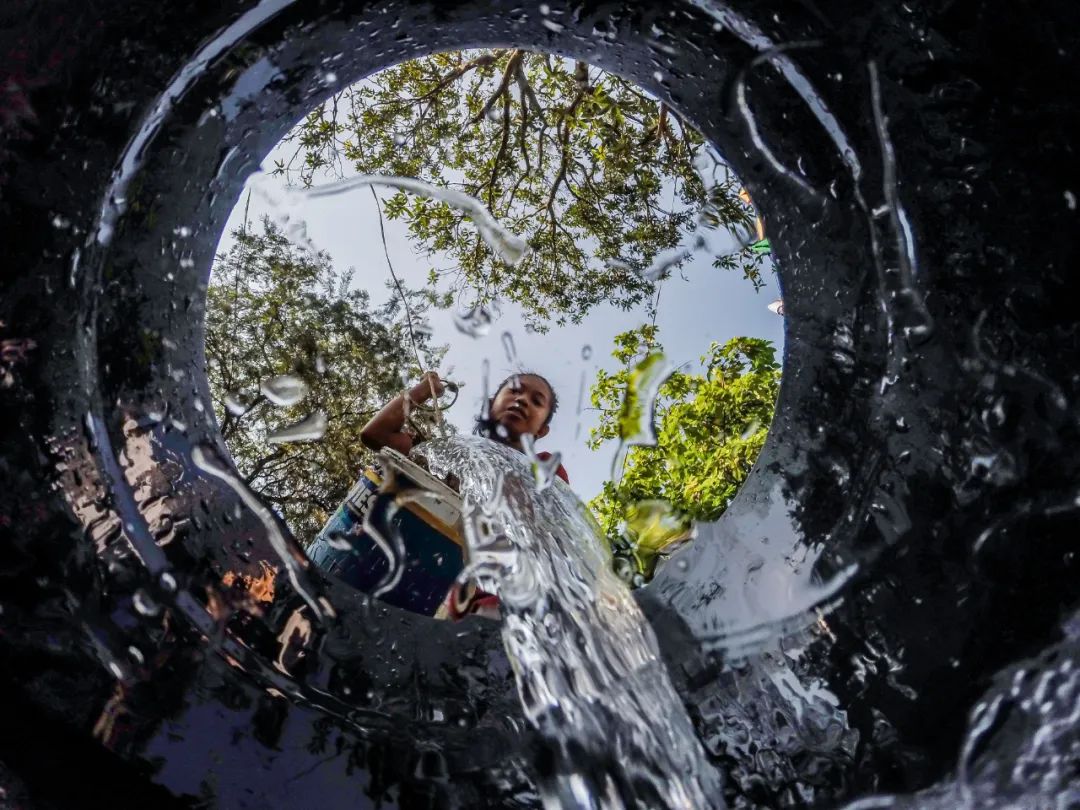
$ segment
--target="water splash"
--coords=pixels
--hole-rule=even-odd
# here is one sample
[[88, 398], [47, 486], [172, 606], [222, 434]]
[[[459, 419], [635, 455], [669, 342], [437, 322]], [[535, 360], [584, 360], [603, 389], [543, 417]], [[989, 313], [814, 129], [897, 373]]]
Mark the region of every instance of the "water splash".
[[502, 345], [508, 362], [512, 363], [516, 362], [517, 357], [515, 344], [512, 334], [508, 331], [504, 331], [501, 336]]
[[671, 374], [672, 366], [661, 352], [652, 352], [637, 363], [630, 373], [617, 421], [617, 428], [620, 442], [612, 468], [612, 479], [617, 483], [621, 480], [624, 464], [630, 447], [636, 445], [650, 446], [655, 444], [654, 409], [659, 388]]
[[454, 325], [461, 333], [473, 338], [485, 337], [489, 332], [498, 314], [493, 309], [481, 303], [473, 308], [459, 312], [453, 314]]
[[334, 196], [371, 185], [381, 185], [400, 189], [424, 197], [441, 201], [468, 214], [488, 247], [506, 263], [513, 266], [521, 262], [529, 250], [526, 241], [501, 225], [480, 201], [467, 194], [412, 178], [376, 175], [358, 175], [344, 180], [308, 189], [306, 195], [313, 198]]
[[556, 762], [539, 777], [545, 807], [597, 807], [704, 808], [722, 806], [721, 778], [708, 761], [660, 657], [653, 632], [627, 588], [610, 570], [611, 560], [594, 520], [567, 488], [556, 486], [537, 491], [526, 457], [509, 448], [477, 437], [459, 437], [431, 442], [424, 451], [433, 471], [442, 476], [452, 471], [461, 478], [469, 561], [466, 570], [484, 589], [499, 595], [503, 618], [502, 639], [514, 671], [526, 717], [542, 737]]
[[307, 442], [321, 440], [326, 432], [328, 425], [326, 414], [322, 411], [316, 411], [307, 417], [290, 425], [273, 431], [267, 434], [266, 440], [268, 444], [279, 444], [291, 442]]
[[942, 783], [908, 796], [885, 795], [868, 797], [847, 805], [846, 810], [869, 810], [873, 808], [895, 808], [899, 810], [952, 810], [956, 808], [1007, 810], [1015, 808], [1073, 808], [1080, 802], [1080, 662], [1080, 613], [1064, 623], [1066, 638], [1033, 658], [1010, 666], [995, 676], [992, 688], [972, 707], [955, 774]]
[[529, 459], [536, 485], [537, 491], [543, 491], [551, 487], [561, 464], [561, 452], [555, 452], [546, 458], [541, 458], [535, 449], [534, 437], [530, 434], [523, 434], [522, 439], [522, 444], [525, 450], [526, 457]]
[[266, 399], [276, 406], [281, 407], [287, 407], [295, 405], [302, 401], [308, 392], [308, 387], [304, 381], [295, 375], [286, 374], [277, 376], [263, 381], [260, 385], [260, 391]]

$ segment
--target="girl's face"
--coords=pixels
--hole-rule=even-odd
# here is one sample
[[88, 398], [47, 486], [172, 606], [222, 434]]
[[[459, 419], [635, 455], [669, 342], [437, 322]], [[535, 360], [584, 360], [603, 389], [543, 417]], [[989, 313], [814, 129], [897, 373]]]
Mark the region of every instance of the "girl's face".
[[503, 386], [492, 401], [490, 415], [493, 422], [502, 426], [507, 432], [510, 443], [516, 444], [524, 434], [530, 434], [537, 438], [541, 438], [549, 433], [549, 425], [545, 424], [551, 408], [551, 391], [547, 383], [543, 378], [529, 374], [522, 374], [514, 377]]

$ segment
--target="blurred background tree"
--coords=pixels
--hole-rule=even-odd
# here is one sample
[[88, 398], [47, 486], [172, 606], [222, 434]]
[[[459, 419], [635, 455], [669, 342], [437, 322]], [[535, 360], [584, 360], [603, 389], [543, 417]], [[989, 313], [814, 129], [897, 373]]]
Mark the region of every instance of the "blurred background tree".
[[[342, 500], [364, 466], [374, 459], [359, 439], [362, 426], [383, 404], [401, 392], [404, 380], [420, 374], [409, 337], [402, 300], [395, 292], [386, 304], [374, 307], [367, 292], [353, 288], [351, 272], [336, 272], [328, 255], [301, 252], [266, 218], [259, 233], [244, 228], [233, 233], [234, 244], [215, 261], [208, 291], [205, 348], [213, 407], [224, 438], [246, 483], [283, 516], [302, 543], [310, 542]], [[318, 412], [325, 413], [327, 428], [319, 442], [268, 443], [267, 435]], [[294, 405], [277, 408], [264, 391], [267, 382], [285, 375], [294, 388], [298, 382], [308, 393]], [[427, 334], [416, 335], [421, 355], [435, 368], [446, 349], [430, 346]], [[404, 290], [414, 317], [428, 305], [425, 293]]]
[[[782, 375], [771, 343], [764, 339], [737, 337], [722, 344], [714, 342], [702, 359], [702, 370], [691, 373], [678, 369], [660, 385], [654, 406], [656, 444], [651, 446], [634, 445], [628, 449], [619, 482], [607, 481], [601, 493], [589, 504], [609, 541], [616, 547], [644, 542], [647, 553], [664, 540], [682, 536], [694, 521], [713, 521], [721, 515], [746, 478], [763, 445], [771, 422]], [[594, 450], [607, 441], [618, 441], [627, 436], [625, 423], [627, 392], [645, 367], [656, 362], [661, 351], [656, 327], [648, 325], [616, 336], [613, 355], [624, 367], [613, 374], [601, 370], [591, 390], [591, 404], [600, 411], [599, 425], [590, 433], [589, 444]]]
[[[626, 80], [579, 61], [516, 49], [450, 51], [404, 62], [343, 90], [300, 122], [284, 140], [297, 146], [291, 157], [277, 162], [275, 172], [308, 186], [322, 174], [340, 178], [350, 172], [413, 177], [477, 197], [497, 219], [528, 242], [532, 251], [516, 267], [505, 264], [486, 247], [464, 213], [439, 200], [397, 193], [384, 203], [387, 216], [405, 221], [414, 240], [433, 262], [428, 281], [439, 305], [472, 308], [500, 297], [520, 304], [532, 329], [579, 322], [593, 306], [605, 301], [623, 309], [650, 304], [656, 279], [644, 273], [664, 251], [674, 251], [689, 233], [703, 229], [727, 228], [752, 242], [754, 213], [736, 178], [708, 151], [701, 136], [671, 109]], [[715, 257], [716, 268], [740, 270], [758, 287], [761, 283], [762, 254], [747, 247]], [[682, 264], [673, 259], [666, 273]]]

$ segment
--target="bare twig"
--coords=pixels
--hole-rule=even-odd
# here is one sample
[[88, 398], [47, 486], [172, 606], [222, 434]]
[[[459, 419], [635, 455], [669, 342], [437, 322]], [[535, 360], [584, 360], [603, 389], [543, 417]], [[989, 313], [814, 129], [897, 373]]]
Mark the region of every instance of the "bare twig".
[[419, 371], [424, 372], [424, 365], [421, 360], [414, 329], [411, 308], [400, 281], [392, 265], [389, 253], [385, 232], [383, 215], [380, 201], [373, 187], [368, 186], [376, 205], [379, 219], [381, 239], [388, 267], [396, 289], [402, 301], [405, 311], [410, 340]]

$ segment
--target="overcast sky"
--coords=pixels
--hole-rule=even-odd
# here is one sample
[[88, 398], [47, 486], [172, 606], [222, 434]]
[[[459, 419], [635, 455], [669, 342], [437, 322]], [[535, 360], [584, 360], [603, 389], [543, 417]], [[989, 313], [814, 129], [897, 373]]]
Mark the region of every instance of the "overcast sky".
[[[539, 449], [561, 452], [573, 487], [582, 499], [595, 495], [609, 476], [616, 447], [611, 443], [594, 452], [584, 444], [598, 415], [588, 407], [588, 387], [600, 366], [614, 372], [617, 365], [611, 356], [614, 335], [637, 327], [649, 319], [644, 307], [626, 312], [607, 305], [595, 307], [579, 326], [553, 327], [546, 335], [526, 332], [518, 306], [503, 302], [500, 317], [486, 336], [474, 339], [456, 330], [451, 310], [431, 310], [428, 319], [435, 344], [449, 344], [449, 351], [439, 371], [453, 380], [466, 382], [458, 402], [446, 415], [460, 430], [471, 430], [483, 388], [482, 363], [489, 360], [491, 388], [517, 369], [534, 370], [551, 380], [561, 402], [549, 435], [538, 444]], [[766, 338], [776, 344], [778, 360], [782, 353], [783, 321], [766, 307], [780, 295], [772, 270], [765, 271], [766, 288], [758, 292], [737, 272], [715, 270], [708, 254], [699, 254], [663, 283], [657, 320], [664, 352], [674, 365], [697, 361], [713, 340], [721, 342], [738, 335]], [[317, 248], [330, 254], [337, 269], [355, 268], [354, 284], [370, 291], [374, 302], [384, 302], [390, 294], [385, 285], [389, 275], [379, 233], [378, 215], [368, 187], [335, 196], [307, 199], [288, 210], [293, 224], [302, 216], [310, 239]], [[404, 222], [386, 220], [387, 241], [394, 268], [406, 286], [422, 288], [432, 261], [412, 247]], [[257, 189], [250, 197], [249, 220], [256, 223], [275, 206], [270, 203], [285, 187], [285, 179], [258, 172], [247, 183]], [[248, 194], [244, 192], [232, 214], [218, 251], [228, 250], [231, 232], [242, 224]], [[505, 333], [513, 343], [514, 358], [507, 357]], [[383, 199], [392, 195], [393, 189], [376, 188]], [[584, 374], [584, 400], [579, 411], [579, 397]], [[276, 149], [262, 165], [272, 167]]]

